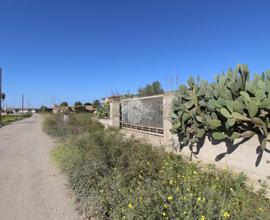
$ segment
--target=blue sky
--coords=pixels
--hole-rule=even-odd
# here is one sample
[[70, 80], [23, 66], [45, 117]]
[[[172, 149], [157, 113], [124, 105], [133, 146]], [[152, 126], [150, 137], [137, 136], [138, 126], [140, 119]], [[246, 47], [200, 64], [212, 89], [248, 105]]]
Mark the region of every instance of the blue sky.
[[211, 81], [216, 74], [226, 70], [229, 66], [233, 67], [238, 63], [247, 63], [252, 73], [270, 69], [270, 1], [250, 0], [223, 0], [188, 0], [184, 1], [164, 0], [39, 0], [0, 0], [0, 64], [4, 73], [4, 90], [7, 95], [7, 103], [11, 106], [19, 105], [22, 93], [29, 99], [32, 106], [51, 105], [65, 100], [72, 104], [78, 99], [84, 102], [107, 96], [117, 92], [136, 92], [139, 87], [156, 80], [160, 81], [166, 90], [176, 87], [176, 75], [178, 74], [180, 83], [184, 83], [189, 75], [198, 76]]

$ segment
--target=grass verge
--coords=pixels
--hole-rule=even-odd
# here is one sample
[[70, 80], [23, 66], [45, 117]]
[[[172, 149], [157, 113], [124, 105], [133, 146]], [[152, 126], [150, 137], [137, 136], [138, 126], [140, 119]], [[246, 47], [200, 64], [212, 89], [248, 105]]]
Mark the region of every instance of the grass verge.
[[63, 121], [63, 115], [54, 115], [48, 116], [44, 123], [44, 129], [47, 133], [61, 138], [61, 144], [50, 153], [61, 170], [67, 175], [70, 186], [75, 193], [81, 211], [87, 218], [108, 219], [202, 219], [270, 219], [270, 205], [269, 200], [265, 198], [263, 189], [255, 194], [247, 184], [245, 174], [234, 175], [227, 170], [221, 170], [211, 166], [200, 167], [198, 163], [190, 163], [178, 155], [167, 153], [161, 150], [153, 150], [152, 146], [134, 139], [126, 139], [117, 130], [109, 128], [105, 129], [101, 124], [85, 114], [72, 114], [68, 120]]
[[16, 121], [24, 119], [32, 116], [32, 114], [30, 113], [26, 113], [28, 114], [20, 115], [2, 115], [2, 125], [6, 125]]

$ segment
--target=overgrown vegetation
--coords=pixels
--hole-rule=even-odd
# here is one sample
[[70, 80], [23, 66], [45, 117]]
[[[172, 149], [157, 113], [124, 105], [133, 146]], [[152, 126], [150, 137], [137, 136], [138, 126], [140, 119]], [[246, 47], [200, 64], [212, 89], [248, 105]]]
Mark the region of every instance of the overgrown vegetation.
[[104, 102], [106, 103], [100, 104], [100, 105], [97, 109], [97, 116], [102, 119], [108, 119], [110, 116], [110, 103], [108, 102]]
[[39, 113], [47, 113], [51, 111], [50, 108], [46, 107], [48, 106], [42, 105], [39, 110]]
[[86, 109], [84, 105], [82, 105], [82, 103], [80, 101], [76, 101], [74, 104], [74, 112], [77, 113], [85, 113], [86, 111]]
[[58, 147], [53, 150], [52, 155], [57, 164], [67, 176], [71, 187], [74, 191], [81, 211], [87, 217], [93, 217], [99, 219], [198, 219], [270, 219], [270, 205], [269, 200], [263, 197], [263, 190], [258, 193], [253, 193], [246, 183], [246, 179], [243, 174], [235, 175], [226, 170], [218, 170], [211, 166], [202, 167], [200, 164], [190, 163], [186, 161], [180, 156], [163, 152], [162, 150], [155, 150], [149, 145], [134, 139], [126, 139], [117, 130], [110, 128], [105, 129], [99, 122], [84, 114], [69, 115], [69, 119], [64, 121], [62, 115], [49, 115], [44, 122], [44, 130], [51, 135], [64, 137]]
[[30, 113], [26, 113], [28, 114], [20, 115], [2, 115], [2, 125], [6, 125], [16, 121], [24, 119], [32, 116], [32, 114]]
[[163, 94], [164, 92], [164, 90], [163, 90], [159, 81], [156, 81], [151, 84], [146, 85], [146, 86], [139, 89], [138, 92], [138, 96], [149, 96]]
[[229, 69], [227, 73], [217, 76], [214, 83], [209, 83], [203, 80], [197, 82], [191, 77], [188, 81], [188, 86], [181, 85], [177, 94], [173, 102], [173, 111], [172, 115], [173, 131], [178, 134], [182, 146], [191, 145], [190, 150], [208, 135], [211, 140], [232, 142], [238, 138], [248, 139], [258, 134], [261, 145], [259, 150], [261, 153], [266, 149], [266, 145], [270, 140], [270, 126], [269, 122], [270, 118], [270, 72], [266, 72], [260, 75], [255, 74], [254, 79], [250, 80], [250, 74], [246, 65], [237, 65], [235, 70]]
[[96, 123], [96, 119], [93, 119], [89, 113], [79, 113], [75, 114], [71, 114], [67, 115], [61, 114], [49, 114], [45, 116], [45, 119], [43, 123], [43, 130], [47, 133], [52, 136], [66, 138], [66, 137], [74, 135], [78, 135], [86, 132], [90, 132], [93, 130], [98, 130], [103, 129], [103, 125], [97, 122]]

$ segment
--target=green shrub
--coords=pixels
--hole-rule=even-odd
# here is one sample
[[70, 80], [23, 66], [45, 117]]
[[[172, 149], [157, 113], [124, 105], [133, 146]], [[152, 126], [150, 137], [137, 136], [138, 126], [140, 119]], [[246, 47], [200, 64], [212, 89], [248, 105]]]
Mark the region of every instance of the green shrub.
[[105, 102], [107, 103], [104, 103], [97, 108], [97, 114], [99, 118], [106, 119], [110, 117], [110, 106], [109, 102]]
[[19, 115], [2, 115], [2, 124], [5, 125], [6, 125], [13, 122], [27, 118], [31, 117], [32, 115], [32, 113], [25, 113], [27, 114]]
[[87, 131], [90, 132], [93, 130], [98, 130], [103, 128], [103, 125], [100, 123], [95, 119], [94, 119], [90, 113], [80, 113], [76, 114], [50, 114], [46, 115], [43, 125], [43, 130], [50, 135], [58, 137], [66, 137], [64, 136], [79, 134]]
[[74, 109], [75, 113], [86, 113], [87, 111], [85, 107], [86, 106], [78, 105], [73, 107], [75, 108]]
[[[152, 146], [134, 139], [125, 139], [121, 133], [114, 129], [104, 129], [98, 122], [90, 120], [92, 124], [90, 129], [83, 129], [78, 133], [71, 131], [68, 138], [64, 139], [62, 144], [52, 151], [52, 156], [59, 166], [68, 177], [70, 187], [74, 190], [81, 212], [90, 218], [105, 219], [210, 219], [270, 219], [270, 202], [262, 195], [253, 193], [246, 183], [246, 179], [243, 174], [235, 175], [225, 170], [216, 169], [212, 166], [204, 166], [194, 163], [190, 163], [178, 155], [166, 153], [162, 150], [154, 150]], [[70, 121], [71, 125], [76, 127], [80, 124], [85, 124], [84, 116], [76, 116], [76, 122]]]

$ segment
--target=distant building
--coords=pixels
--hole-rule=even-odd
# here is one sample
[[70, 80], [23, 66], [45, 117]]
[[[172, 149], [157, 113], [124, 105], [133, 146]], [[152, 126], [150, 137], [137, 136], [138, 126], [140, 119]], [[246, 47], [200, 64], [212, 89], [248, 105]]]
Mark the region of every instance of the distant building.
[[59, 113], [59, 106], [58, 105], [54, 105], [52, 109], [52, 112], [56, 114]]
[[[16, 108], [8, 107], [10, 108], [6, 108], [1, 112], [8, 114], [22, 114], [22, 109], [20, 108]], [[38, 109], [34, 108], [27, 108], [23, 110], [23, 113], [29, 113], [27, 112], [36, 113], [38, 112]]]
[[59, 113], [68, 113], [73, 112], [73, 108], [68, 106], [62, 106], [54, 105], [52, 109], [52, 112], [56, 114]]
[[85, 108], [87, 112], [93, 113], [97, 110], [92, 106], [94, 105], [90, 104], [88, 105], [84, 105]]

